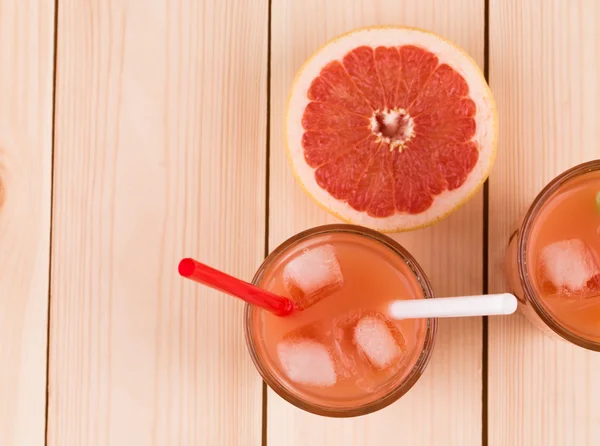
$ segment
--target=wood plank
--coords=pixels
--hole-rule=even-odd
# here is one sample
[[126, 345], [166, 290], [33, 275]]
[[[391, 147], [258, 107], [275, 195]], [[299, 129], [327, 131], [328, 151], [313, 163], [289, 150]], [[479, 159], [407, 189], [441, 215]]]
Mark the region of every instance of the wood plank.
[[262, 383], [246, 351], [242, 327], [243, 303], [179, 278], [176, 265], [181, 257], [192, 256], [249, 280], [263, 258], [265, 238], [266, 96], [268, 1], [227, 0], [207, 3], [189, 0], [107, 2], [103, 0], [63, 0], [59, 9], [54, 221], [53, 226], [49, 424], [49, 445], [236, 445], [259, 445], [261, 440]]
[[0, 0], [0, 89], [2, 96], [0, 103], [0, 442], [3, 446], [32, 445], [44, 445], [46, 386], [47, 320], [50, 232], [50, 219], [52, 152], [52, 107], [54, 36], [54, 2], [35, 0], [12, 1]]
[[[287, 94], [296, 71], [310, 55], [330, 38], [356, 27], [374, 24], [402, 24], [430, 29], [456, 42], [467, 50], [479, 64], [483, 66], [484, 34], [484, 2], [479, 0], [461, 0], [451, 4], [434, 1], [330, 1], [325, 4], [317, 0], [274, 0], [272, 14], [272, 72], [270, 202], [269, 244], [271, 249], [288, 237], [303, 229], [334, 220], [307, 198], [296, 184], [287, 163], [283, 147], [283, 120]], [[441, 322], [435, 352], [427, 371], [417, 384], [404, 398], [378, 413], [357, 419], [331, 420], [304, 413], [283, 401], [273, 391], [268, 393], [268, 445], [360, 445], [364, 444], [395, 445], [400, 441], [413, 445], [447, 444], [452, 445], [473, 445], [481, 443], [481, 348], [481, 319]], [[441, 223], [431, 228], [401, 235], [395, 237], [414, 254], [426, 271], [439, 295], [482, 292], [482, 197], [481, 192], [459, 211]]]
[[[600, 128], [597, 124], [600, 107], [600, 3], [594, 0], [584, 1], [557, 0], [551, 1], [490, 0], [490, 81], [500, 109], [500, 135], [498, 160], [490, 182], [490, 289], [495, 292], [508, 289], [501, 271], [509, 235], [538, 192], [555, 176], [573, 165], [599, 156]], [[520, 315], [508, 318], [491, 318], [489, 324], [489, 424], [490, 446], [513, 445], [594, 445], [600, 443], [600, 384], [597, 379], [600, 369], [600, 356], [571, 345], [554, 341], [544, 335]]]

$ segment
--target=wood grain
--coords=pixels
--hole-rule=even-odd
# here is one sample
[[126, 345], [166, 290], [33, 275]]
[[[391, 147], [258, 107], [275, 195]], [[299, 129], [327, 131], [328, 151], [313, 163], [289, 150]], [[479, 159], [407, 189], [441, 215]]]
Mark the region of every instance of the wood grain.
[[[359, 26], [378, 24], [402, 24], [430, 29], [454, 41], [465, 48], [482, 67], [484, 44], [484, 2], [480, 0], [463, 0], [450, 3], [432, 1], [363, 1], [273, 0], [272, 12], [270, 202], [269, 245], [272, 250], [286, 238], [305, 228], [334, 221], [305, 195], [295, 183], [284, 154], [283, 123], [287, 94], [296, 72], [310, 55], [330, 38]], [[331, 420], [307, 414], [286, 403], [273, 392], [268, 393], [268, 445], [395, 445], [402, 443], [416, 446], [437, 444], [466, 446], [481, 444], [482, 393], [481, 364], [481, 319], [460, 321], [443, 321], [440, 325], [435, 353], [426, 373], [412, 390], [398, 402], [378, 413], [357, 419]], [[443, 222], [431, 228], [394, 237], [412, 252], [425, 269], [438, 296], [482, 292], [482, 194], [477, 194], [468, 204]]]
[[52, 82], [54, 49], [54, 2], [31, 0], [20, 1], [0, 0], [0, 90], [3, 94], [0, 103], [0, 442], [3, 446], [44, 445], [46, 385], [47, 319], [49, 262], [52, 143]]
[[[599, 157], [600, 127], [597, 122], [600, 110], [600, 3], [596, 1], [548, 1], [490, 0], [490, 80], [500, 111], [500, 142], [496, 167], [490, 181], [490, 272], [489, 279], [491, 292], [508, 289], [502, 274], [502, 263], [509, 236], [520, 218], [542, 187], [558, 174], [575, 164]], [[576, 347], [549, 339], [519, 315], [509, 318], [491, 319], [489, 325], [489, 428], [490, 446], [565, 445], [597, 445], [600, 441], [600, 383], [597, 378], [600, 372], [600, 356]]]
[[229, 0], [202, 3], [194, 0], [149, 1], [62, 0], [59, 7], [52, 274], [48, 445], [259, 445], [261, 440], [261, 381], [247, 353], [242, 328], [242, 303], [180, 278], [176, 273], [178, 260], [189, 255], [248, 280], [263, 259], [265, 238], [266, 96], [268, 2]]

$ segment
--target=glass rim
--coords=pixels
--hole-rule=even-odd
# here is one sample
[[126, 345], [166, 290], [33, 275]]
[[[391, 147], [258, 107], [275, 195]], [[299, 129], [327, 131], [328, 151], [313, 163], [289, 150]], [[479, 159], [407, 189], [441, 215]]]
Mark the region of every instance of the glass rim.
[[518, 233], [517, 246], [517, 266], [519, 278], [524, 291], [524, 297], [544, 323], [559, 336], [566, 340], [583, 348], [594, 351], [600, 351], [600, 343], [578, 335], [574, 333], [559, 322], [545, 309], [543, 304], [537, 297], [527, 271], [527, 250], [530, 234], [537, 217], [543, 206], [554, 193], [562, 186], [574, 179], [583, 175], [600, 170], [600, 158], [577, 165], [558, 175], [547, 184], [536, 197], [525, 215], [521, 228]]
[[[246, 303], [244, 313], [244, 330], [247, 347], [253, 362], [259, 373], [268, 386], [286, 401], [303, 410], [318, 415], [337, 418], [344, 418], [365, 415], [384, 408], [396, 401], [410, 390], [422, 375], [430, 360], [434, 347], [437, 330], [437, 318], [427, 319], [424, 344], [416, 362], [407, 376], [383, 396], [373, 401], [354, 407], [330, 407], [312, 403], [305, 401], [283, 387], [259, 358], [252, 333], [252, 327], [253, 307]], [[398, 243], [389, 237], [376, 231], [356, 225], [346, 224], [330, 224], [316, 227], [303, 231], [286, 240], [268, 255], [257, 271], [252, 281], [254, 285], [258, 284], [269, 267], [291, 248], [300, 242], [316, 236], [331, 233], [350, 233], [366, 237], [388, 247], [404, 261], [414, 273], [422, 289], [424, 298], [433, 298], [434, 294], [430, 283], [425, 273], [413, 256]]]

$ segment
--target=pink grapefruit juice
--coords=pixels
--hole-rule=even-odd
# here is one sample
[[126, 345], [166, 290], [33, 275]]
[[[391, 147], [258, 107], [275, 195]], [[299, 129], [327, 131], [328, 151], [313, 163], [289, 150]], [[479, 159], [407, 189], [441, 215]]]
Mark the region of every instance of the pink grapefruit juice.
[[[316, 228], [269, 257], [255, 279], [257, 285], [272, 292], [292, 299], [302, 307], [308, 299], [310, 305], [288, 317], [279, 317], [258, 308], [248, 308], [246, 330], [253, 359], [269, 385], [287, 400], [304, 409], [325, 415], [347, 416], [370, 412], [386, 405], [398, 398], [412, 385], [424, 367], [431, 351], [434, 327], [431, 321], [424, 319], [394, 321], [389, 318], [388, 307], [395, 299], [420, 299], [432, 296], [426, 279], [412, 258], [407, 258], [396, 250], [400, 246], [386, 237], [349, 225]], [[323, 282], [322, 294], [315, 299], [302, 293], [298, 288], [313, 286], [318, 279]], [[327, 267], [326, 273], [318, 270]]]
[[587, 348], [600, 349], [600, 204], [596, 201], [600, 190], [600, 161], [595, 161], [575, 168], [558, 177], [539, 196], [529, 212], [520, 235], [512, 239], [509, 251], [509, 278], [514, 289], [519, 291], [525, 313], [534, 323], [548, 326], [564, 338]]

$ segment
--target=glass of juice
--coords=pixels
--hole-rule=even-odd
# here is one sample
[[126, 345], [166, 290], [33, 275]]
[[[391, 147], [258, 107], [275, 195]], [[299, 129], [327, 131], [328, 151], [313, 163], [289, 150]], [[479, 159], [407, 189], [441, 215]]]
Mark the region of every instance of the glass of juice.
[[507, 276], [513, 291], [519, 300], [520, 311], [535, 325], [556, 339], [563, 339], [590, 350], [600, 351], [600, 202], [600, 159], [577, 166], [563, 173], [550, 182], [540, 193], [533, 202], [516, 232], [511, 236], [506, 260]]
[[380, 409], [397, 400], [413, 386], [425, 369], [432, 353], [437, 325], [436, 319], [416, 319], [396, 321], [388, 317], [389, 304], [396, 299], [424, 299], [433, 297], [431, 286], [423, 271], [411, 255], [392, 239], [369, 229], [351, 225], [325, 225], [300, 233], [285, 242], [267, 257], [253, 279], [253, 284], [279, 295], [291, 298], [299, 309], [290, 316], [279, 317], [257, 307], [247, 305], [245, 312], [245, 330], [247, 345], [254, 363], [267, 384], [284, 399], [301, 409], [324, 416], [345, 417], [364, 415]]

